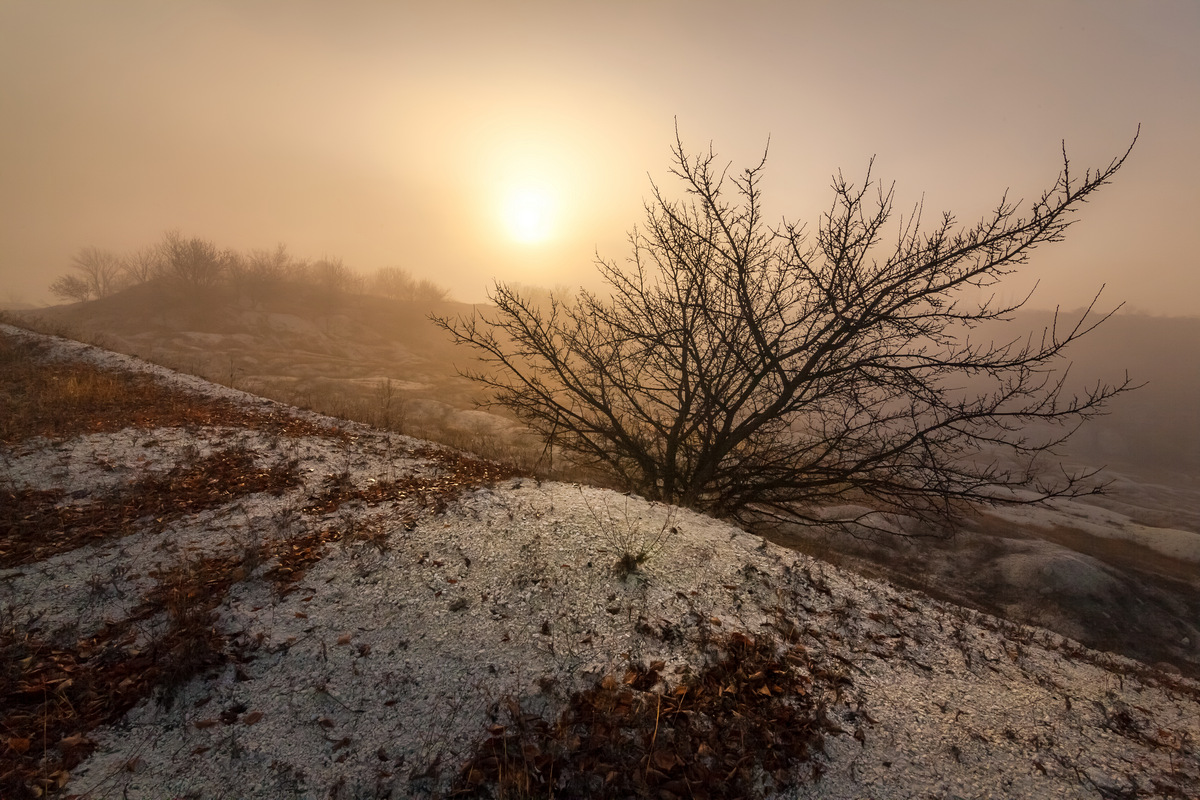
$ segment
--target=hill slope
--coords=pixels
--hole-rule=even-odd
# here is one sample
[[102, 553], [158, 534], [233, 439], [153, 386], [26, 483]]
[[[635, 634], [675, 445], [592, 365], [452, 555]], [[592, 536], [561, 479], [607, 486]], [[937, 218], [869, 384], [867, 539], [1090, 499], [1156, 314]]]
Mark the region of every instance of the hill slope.
[[170, 797], [388, 797], [487, 793], [585, 795], [853, 797], [1183, 797], [1200, 795], [1196, 734], [1200, 684], [1065, 639], [847, 573], [709, 518], [601, 490], [534, 481], [416, 440], [303, 412], [93, 348], [5, 328], [0, 333], [9, 421], [3, 431], [0, 579], [5, 748], [0, 770], [3, 796]]
[[427, 319], [430, 313], [453, 315], [471, 311], [471, 306], [447, 301], [435, 304], [406, 302], [371, 296], [344, 294], [323, 295], [307, 285], [282, 284], [279, 291], [253, 304], [229, 288], [186, 290], [163, 283], [147, 283], [95, 301], [11, 314], [12, 318], [39, 330], [59, 332], [260, 395], [308, 408], [464, 444], [504, 434], [509, 422], [474, 410], [479, 395], [475, 384], [459, 376], [456, 367], [471, 367], [470, 359]]

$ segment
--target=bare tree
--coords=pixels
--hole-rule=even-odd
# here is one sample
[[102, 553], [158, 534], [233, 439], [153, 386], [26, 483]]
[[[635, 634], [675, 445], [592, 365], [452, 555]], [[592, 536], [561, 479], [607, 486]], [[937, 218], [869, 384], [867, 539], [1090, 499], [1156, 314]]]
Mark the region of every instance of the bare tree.
[[184, 285], [193, 288], [207, 288], [217, 285], [223, 275], [228, 261], [227, 254], [219, 251], [213, 242], [197, 237], [185, 238], [176, 230], [166, 232], [158, 247], [161, 254], [164, 274]]
[[574, 461], [605, 470], [645, 496], [739, 519], [772, 517], [801, 522], [829, 522], [822, 507], [857, 505], [949, 523], [966, 502], [1038, 502], [1099, 491], [1094, 471], [1044, 470], [1043, 458], [1116, 395], [1132, 389], [1129, 380], [1071, 395], [1060, 368], [1065, 348], [1099, 324], [1092, 305], [1078, 322], [1002, 343], [977, 341], [971, 331], [978, 323], [1007, 319], [1030, 298], [1007, 304], [973, 300], [1025, 262], [1037, 246], [1062, 240], [1073, 212], [1118, 171], [1130, 150], [1099, 170], [1074, 173], [1063, 149], [1063, 167], [1055, 183], [1021, 215], [1006, 195], [977, 225], [963, 228], [948, 213], [927, 227], [919, 207], [892, 227], [894, 189], [866, 179], [860, 188], [838, 174], [832, 182], [833, 202], [812, 239], [794, 222], [771, 227], [763, 219], [760, 178], [766, 160], [734, 177], [718, 166], [714, 153], [690, 157], [677, 137], [672, 171], [690, 195], [685, 202], [669, 201], [655, 185], [643, 227], [631, 233], [632, 254], [626, 270], [605, 259], [596, 262], [611, 294], [583, 293], [541, 304], [498, 282], [491, 294], [494, 310], [435, 321], [461, 343], [471, 345], [489, 369], [463, 373], [492, 389], [493, 397]]
[[126, 255], [122, 262], [123, 280], [130, 285], [138, 285], [146, 283], [162, 273], [162, 256], [158, 248], [152, 247], [143, 247]]
[[411, 300], [415, 289], [416, 282], [409, 272], [401, 267], [393, 266], [381, 267], [372, 275], [369, 284], [370, 290], [374, 295], [400, 300]]
[[421, 279], [415, 285], [412, 298], [415, 302], [424, 303], [436, 303], [446, 301], [449, 297], [449, 292], [446, 288], [442, 287], [427, 279]]
[[84, 301], [89, 299], [106, 297], [121, 288], [123, 268], [121, 259], [110, 251], [91, 246], [81, 248], [71, 259], [71, 268], [77, 272], [73, 275], [63, 276], [53, 282], [50, 288], [55, 295], [65, 299]]
[[84, 302], [92, 297], [92, 289], [88, 282], [77, 274], [65, 274], [54, 280], [49, 287], [52, 294], [66, 301], [77, 302]]
[[293, 259], [284, 243], [279, 243], [274, 250], [252, 249], [247, 257], [237, 259], [228, 272], [228, 276], [236, 290], [244, 294], [253, 307], [258, 307], [273, 295], [278, 294], [286, 282], [293, 280], [306, 273], [308, 266], [306, 261]]
[[344, 265], [341, 259], [336, 257], [325, 257], [313, 263], [309, 271], [309, 278], [318, 289], [327, 297], [343, 294], [361, 293], [365, 283], [363, 278], [352, 269]]
[[446, 300], [448, 296], [447, 290], [426, 279], [417, 280], [406, 270], [400, 267], [391, 266], [378, 269], [370, 280], [370, 289], [372, 293], [382, 296], [403, 301], [432, 303]]

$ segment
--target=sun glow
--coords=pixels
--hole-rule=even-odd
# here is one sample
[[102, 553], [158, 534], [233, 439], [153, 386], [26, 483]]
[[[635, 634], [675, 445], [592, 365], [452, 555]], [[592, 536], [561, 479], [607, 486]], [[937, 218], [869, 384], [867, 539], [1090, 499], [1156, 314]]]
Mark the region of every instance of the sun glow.
[[556, 205], [552, 192], [542, 186], [521, 186], [511, 189], [505, 196], [503, 202], [503, 216], [506, 229], [509, 235], [518, 242], [531, 244], [545, 241], [553, 234]]

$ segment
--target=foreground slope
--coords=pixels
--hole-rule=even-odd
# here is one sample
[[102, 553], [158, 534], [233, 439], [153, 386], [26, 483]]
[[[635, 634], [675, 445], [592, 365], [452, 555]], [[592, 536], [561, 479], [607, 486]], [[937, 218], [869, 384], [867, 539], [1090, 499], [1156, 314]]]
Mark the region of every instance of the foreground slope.
[[[1, 329], [6, 372], [33, 358], [61, 407], [90, 384], [89, 414], [29, 410], [29, 436], [6, 428], [0, 477], [0, 608], [3, 612], [3, 796], [172, 797], [373, 797], [500, 793], [540, 787], [611, 797], [613, 785], [655, 796], [726, 796], [737, 792], [794, 797], [1187, 797], [1200, 795], [1200, 684], [1119, 657], [1098, 653], [1044, 630], [1020, 626], [842, 571], [709, 518], [588, 487], [538, 482], [405, 437], [304, 413], [98, 349]], [[102, 375], [142, 374], [135, 394], [109, 416], [96, 410], [96, 392], [119, 402], [124, 390], [62, 359], [98, 364]], [[614, 563], [645, 548], [650, 556], [624, 575]]]

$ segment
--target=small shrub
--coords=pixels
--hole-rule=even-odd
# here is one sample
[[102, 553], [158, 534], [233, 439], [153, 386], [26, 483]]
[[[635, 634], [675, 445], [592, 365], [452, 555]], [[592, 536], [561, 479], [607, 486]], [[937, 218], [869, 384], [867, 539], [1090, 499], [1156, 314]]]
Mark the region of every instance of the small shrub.
[[614, 572], [623, 579], [638, 571], [641, 565], [662, 550], [669, 536], [678, 532], [674, 524], [676, 508], [668, 507], [662, 523], [658, 528], [643, 529], [643, 520], [631, 514], [628, 495], [620, 509], [616, 509], [606, 500], [600, 512], [585, 497], [584, 501], [597, 525], [601, 537], [617, 557], [613, 565]]

